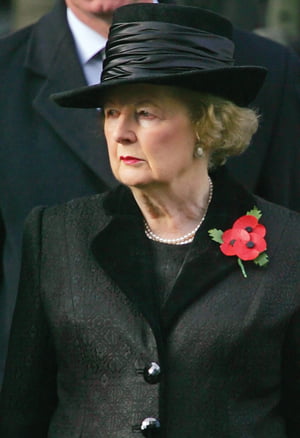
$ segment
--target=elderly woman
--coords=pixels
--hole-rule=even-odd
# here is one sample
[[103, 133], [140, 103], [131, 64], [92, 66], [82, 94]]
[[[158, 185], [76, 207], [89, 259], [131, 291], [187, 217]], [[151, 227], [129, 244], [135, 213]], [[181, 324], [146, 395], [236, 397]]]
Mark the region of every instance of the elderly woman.
[[300, 286], [299, 251], [300, 221], [298, 214], [266, 202], [245, 191], [221, 167], [228, 157], [243, 152], [258, 124], [257, 114], [246, 106], [253, 99], [263, 82], [265, 71], [257, 67], [234, 67], [230, 22], [216, 15], [196, 8], [150, 4], [124, 6], [116, 12], [108, 43], [101, 84], [56, 95], [54, 99], [63, 106], [100, 108], [112, 169], [121, 186], [105, 194], [77, 200], [56, 207], [35, 209], [28, 219], [24, 237], [23, 269], [14, 320], [2, 396], [0, 438], [126, 438], [138, 436], [173, 438], [294, 438], [300, 436]]

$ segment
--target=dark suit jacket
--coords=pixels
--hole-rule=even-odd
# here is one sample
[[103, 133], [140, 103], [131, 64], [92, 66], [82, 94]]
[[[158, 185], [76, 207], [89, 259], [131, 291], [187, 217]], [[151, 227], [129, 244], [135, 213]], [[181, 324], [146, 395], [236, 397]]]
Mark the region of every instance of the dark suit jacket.
[[[62, 0], [57, 3], [53, 11], [36, 24], [0, 40], [0, 175], [0, 249], [1, 255], [0, 278], [1, 282], [0, 299], [0, 382], [3, 367], [9, 327], [16, 294], [19, 274], [22, 228], [25, 217], [34, 206], [41, 204], [50, 205], [76, 197], [102, 191], [114, 181], [109, 170], [103, 136], [94, 110], [62, 109], [48, 99], [51, 93], [83, 85], [85, 81], [77, 57], [73, 41], [65, 17], [65, 7]], [[274, 201], [300, 208], [298, 167], [299, 159], [299, 98], [298, 91], [299, 61], [283, 47], [255, 36], [236, 31], [237, 60], [249, 64], [257, 63], [271, 68], [264, 88], [256, 102], [263, 108], [264, 116], [261, 129], [251, 149], [242, 157], [233, 160], [230, 166], [246, 185]]]
[[[25, 233], [24, 262], [3, 388], [0, 412], [0, 438], [94, 438], [98, 437], [121, 438], [140, 436], [137, 432], [145, 417], [159, 418], [162, 429], [161, 438], [242, 438], [295, 438], [300, 436], [300, 244], [300, 215], [253, 197], [221, 174], [214, 177], [214, 196], [206, 218], [188, 252], [185, 263], [161, 312], [157, 304], [156, 287], [150, 245], [144, 233], [141, 215], [128, 189], [123, 187], [109, 194], [76, 200], [62, 206], [36, 209], [30, 217]], [[261, 221], [267, 228], [269, 266], [262, 268], [251, 262], [245, 262], [248, 278], [243, 278], [235, 257], [226, 257], [208, 235], [209, 228], [229, 229], [236, 219], [251, 209], [256, 205], [263, 213]], [[143, 370], [153, 360], [161, 366], [161, 379], [151, 384], [144, 378]]]
[[101, 192], [114, 182], [108, 162], [105, 143], [96, 110], [63, 109], [59, 107], [48, 98], [55, 91], [85, 85], [85, 81], [65, 17], [65, 7], [60, 2], [53, 11], [36, 24], [0, 41], [0, 76], [1, 80], [0, 97], [0, 217], [1, 281], [0, 306], [0, 342], [1, 376], [3, 371], [4, 354], [11, 316], [14, 305], [19, 274], [21, 240], [24, 218], [34, 206], [42, 204], [50, 205], [88, 194]]

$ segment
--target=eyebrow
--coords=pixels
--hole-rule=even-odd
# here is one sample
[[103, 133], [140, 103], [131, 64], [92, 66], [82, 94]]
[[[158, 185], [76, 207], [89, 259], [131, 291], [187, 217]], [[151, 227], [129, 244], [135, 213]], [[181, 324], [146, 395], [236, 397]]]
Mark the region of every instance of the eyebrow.
[[153, 101], [148, 99], [138, 100], [134, 102], [126, 102], [125, 104], [115, 101], [111, 99], [108, 99], [108, 100], [104, 102], [104, 106], [107, 105], [121, 105], [132, 104], [136, 106], [147, 105], [152, 105], [156, 107], [159, 107], [159, 105], [154, 102]]
[[155, 105], [155, 104], [152, 100], [146, 99], [139, 101], [135, 104], [140, 105], [150, 104]]

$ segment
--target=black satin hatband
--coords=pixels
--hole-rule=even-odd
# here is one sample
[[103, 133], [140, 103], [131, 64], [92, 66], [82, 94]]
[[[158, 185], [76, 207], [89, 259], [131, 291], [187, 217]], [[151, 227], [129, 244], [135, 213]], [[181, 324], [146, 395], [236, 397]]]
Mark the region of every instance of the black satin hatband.
[[233, 56], [234, 44], [230, 39], [217, 35], [212, 34], [189, 27], [179, 26], [175, 24], [148, 21], [140, 23], [126, 23], [116, 24], [111, 27], [109, 42], [106, 48], [106, 58], [104, 62], [101, 83], [113, 79], [163, 76], [165, 70], [167, 75], [190, 70], [202, 70], [226, 67], [234, 64]]

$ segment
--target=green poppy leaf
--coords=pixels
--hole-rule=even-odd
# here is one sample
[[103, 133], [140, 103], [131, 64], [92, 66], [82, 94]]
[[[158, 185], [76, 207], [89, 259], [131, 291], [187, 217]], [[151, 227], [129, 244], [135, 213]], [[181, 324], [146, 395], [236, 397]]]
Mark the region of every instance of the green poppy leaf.
[[257, 218], [258, 221], [262, 216], [262, 212], [255, 206], [254, 208], [246, 213], [247, 215], [251, 215]]
[[262, 267], [268, 264], [269, 260], [269, 258], [266, 252], [262, 253], [254, 260], [254, 263], [260, 266], [261, 267]]
[[208, 232], [213, 241], [217, 242], [218, 243], [222, 244], [223, 242], [222, 238], [223, 232], [222, 230], [212, 229], [208, 231]]

